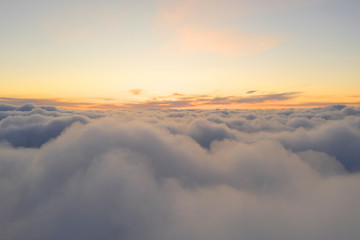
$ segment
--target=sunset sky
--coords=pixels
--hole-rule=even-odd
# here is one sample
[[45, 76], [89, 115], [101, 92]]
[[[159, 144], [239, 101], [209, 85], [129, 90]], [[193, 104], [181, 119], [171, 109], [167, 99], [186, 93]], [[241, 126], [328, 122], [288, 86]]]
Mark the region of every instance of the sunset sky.
[[18, 105], [29, 102], [72, 108], [98, 109], [167, 108], [277, 108], [321, 106], [339, 103], [355, 106], [360, 106], [360, 1], [356, 0], [133, 0], [99, 0], [2, 0], [0, 10], [0, 102]]
[[354, 240], [360, 238], [360, 0], [0, 0], [0, 240], [235, 240]]

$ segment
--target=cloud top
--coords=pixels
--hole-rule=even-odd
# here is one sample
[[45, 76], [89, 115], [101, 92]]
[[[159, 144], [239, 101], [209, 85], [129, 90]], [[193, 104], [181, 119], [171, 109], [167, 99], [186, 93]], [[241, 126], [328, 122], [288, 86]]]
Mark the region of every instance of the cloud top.
[[285, 239], [357, 239], [360, 234], [358, 203], [360, 199], [358, 188], [360, 181], [359, 147], [360, 141], [360, 109], [346, 106], [334, 106], [316, 109], [212, 111], [198, 110], [179, 110], [115, 111], [99, 114], [88, 112], [62, 110], [50, 106], [40, 107], [28, 104], [22, 107], [0, 104], [0, 137], [0, 238], [13, 240], [18, 239], [157, 239]]

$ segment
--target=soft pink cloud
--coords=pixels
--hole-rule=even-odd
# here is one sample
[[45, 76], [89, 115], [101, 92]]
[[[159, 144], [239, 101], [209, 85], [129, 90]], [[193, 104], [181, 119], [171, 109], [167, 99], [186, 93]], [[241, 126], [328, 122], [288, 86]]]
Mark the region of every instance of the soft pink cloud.
[[181, 50], [189, 52], [214, 52], [229, 57], [242, 57], [252, 55], [274, 47], [278, 45], [283, 41], [283, 37], [275, 34], [274, 35], [243, 32], [239, 32], [230, 29], [210, 30], [202, 30], [187, 28], [179, 30], [179, 35], [177, 42], [181, 49]]
[[[244, 31], [241, 22], [246, 18], [253, 18], [265, 14], [274, 13], [321, 2], [329, 2], [337, 0], [305, 0], [301, 1], [295, 0], [195, 0], [158, 0], [159, 10], [156, 16], [156, 26], [163, 34], [164, 38], [168, 41], [171, 48], [187, 52], [212, 52], [229, 57], [243, 57], [258, 53], [277, 46], [284, 41], [284, 34], [274, 33], [262, 33], [258, 32]], [[229, 28], [229, 22], [237, 22], [236, 27]]]
[[128, 91], [134, 95], [140, 95], [141, 94], [143, 90], [141, 89], [132, 89]]
[[211, 0], [207, 1], [203, 0], [186, 0], [182, 1], [160, 1], [160, 9], [156, 17], [156, 23], [158, 28], [169, 42], [171, 47], [184, 52], [211, 52], [230, 57], [242, 57], [252, 55], [274, 47], [280, 44], [284, 38], [279, 34], [267, 34], [250, 32], [235, 28], [224, 27], [222, 23], [232, 18], [242, 16], [254, 14], [258, 10], [255, 5], [248, 1], [243, 1], [223, 0], [225, 1]]

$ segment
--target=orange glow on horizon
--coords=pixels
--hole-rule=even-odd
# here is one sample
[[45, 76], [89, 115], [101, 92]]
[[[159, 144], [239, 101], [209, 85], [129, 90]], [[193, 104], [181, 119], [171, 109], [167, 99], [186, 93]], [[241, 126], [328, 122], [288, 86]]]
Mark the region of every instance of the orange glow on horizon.
[[[329, 96], [322, 97], [316, 96], [303, 96], [299, 93], [293, 92], [293, 93], [249, 94], [242, 96], [222, 96], [200, 95], [187, 95], [178, 93], [167, 96], [161, 96], [148, 98], [144, 97], [131, 100], [123, 100], [108, 98], [77, 99], [71, 98], [5, 98], [0, 99], [0, 103], [4, 103], [19, 106], [28, 103], [32, 103], [38, 106], [50, 105], [65, 109], [84, 110], [99, 110], [103, 111], [112, 110], [171, 109], [201, 109], [205, 110], [224, 109], [234, 110], [239, 109], [277, 109], [300, 108], [307, 108], [322, 107], [330, 105], [339, 104], [354, 106], [360, 106], [360, 96], [334, 96], [330, 99]], [[135, 93], [140, 95], [141, 90], [136, 89]], [[327, 101], [331, 99], [334, 101]]]

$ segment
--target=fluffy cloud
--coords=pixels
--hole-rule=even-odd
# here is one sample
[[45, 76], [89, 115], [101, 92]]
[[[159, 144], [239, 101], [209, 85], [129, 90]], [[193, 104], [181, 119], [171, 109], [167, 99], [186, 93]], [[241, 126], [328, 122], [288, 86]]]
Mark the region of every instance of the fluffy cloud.
[[[2, 140], [0, 147], [0, 239], [20, 239], [214, 239], [356, 239], [360, 236], [359, 209], [360, 194], [358, 187], [360, 183], [358, 149], [360, 145], [360, 109], [343, 106], [314, 109], [232, 111], [172, 110], [126, 111], [113, 112], [91, 117], [93, 113], [65, 111], [46, 107], [15, 107], [8, 105], [2, 107], [0, 125]], [[17, 137], [27, 139], [28, 144], [20, 147], [13, 142], [14, 133], [6, 135], [4, 131], [10, 127], [17, 128]], [[41, 129], [28, 136], [27, 128]], [[41, 134], [55, 132], [50, 138]], [[44, 143], [37, 145], [40, 138]]]
[[47, 106], [37, 107], [32, 104], [28, 104], [18, 107], [2, 104], [0, 107], [0, 142], [5, 142], [10, 144], [15, 147], [40, 147], [41, 145], [58, 136], [68, 127], [76, 122], [87, 123], [91, 117], [93, 118], [98, 116], [93, 114], [60, 110], [52, 106]]

